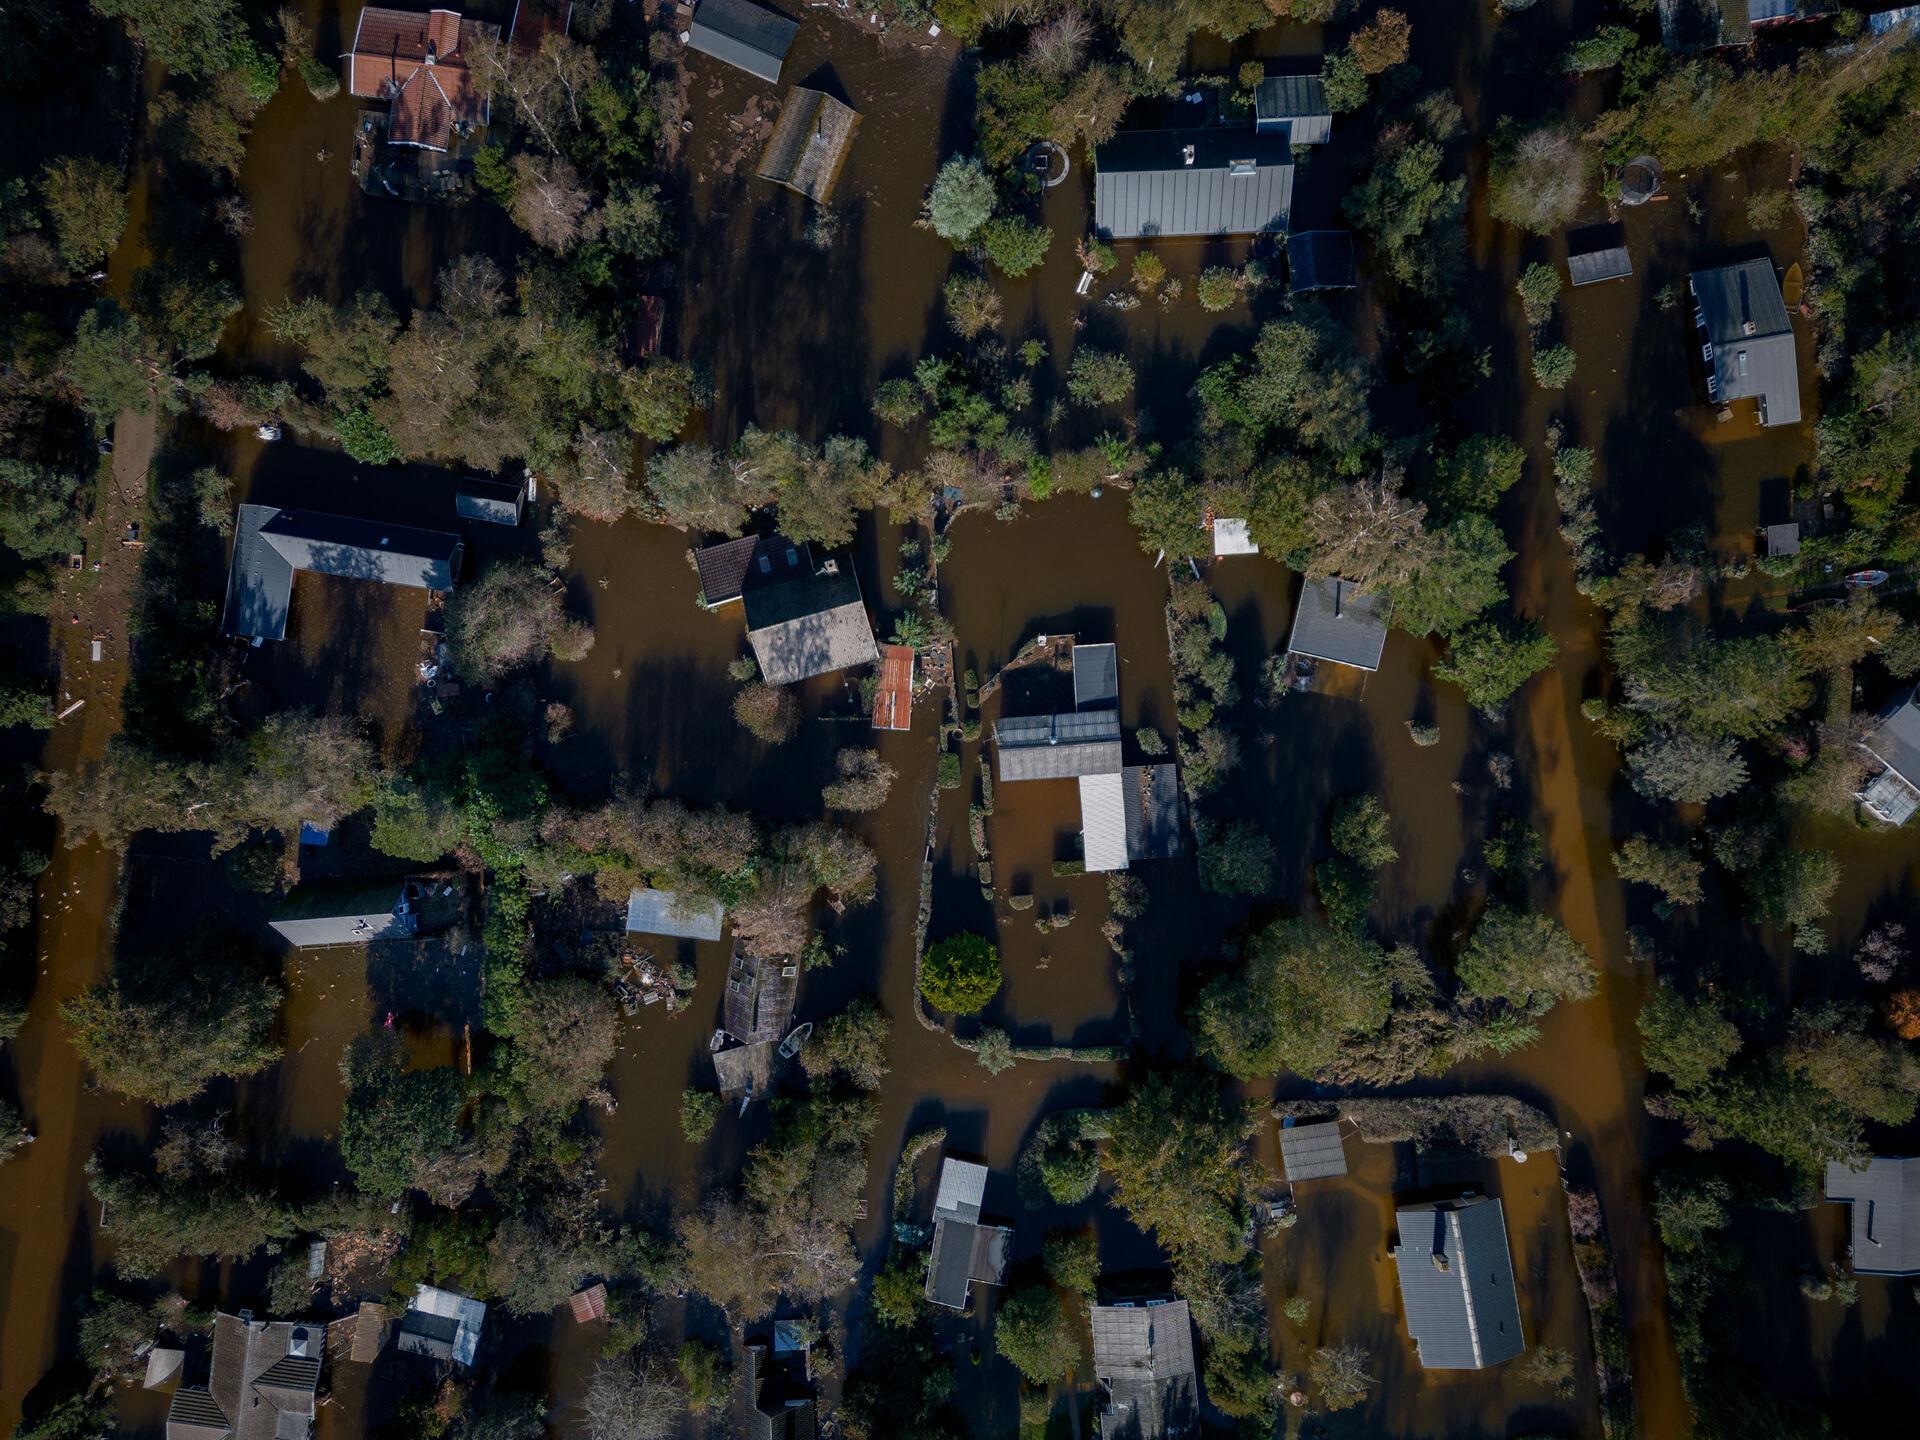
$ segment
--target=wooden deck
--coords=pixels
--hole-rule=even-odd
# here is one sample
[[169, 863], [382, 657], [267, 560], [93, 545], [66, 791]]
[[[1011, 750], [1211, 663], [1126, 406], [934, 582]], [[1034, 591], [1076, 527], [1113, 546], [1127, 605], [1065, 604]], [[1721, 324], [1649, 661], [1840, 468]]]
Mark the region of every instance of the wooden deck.
[[881, 646], [880, 681], [874, 697], [872, 724], [874, 729], [906, 731], [911, 729], [911, 706], [915, 656], [912, 647], [888, 644]]

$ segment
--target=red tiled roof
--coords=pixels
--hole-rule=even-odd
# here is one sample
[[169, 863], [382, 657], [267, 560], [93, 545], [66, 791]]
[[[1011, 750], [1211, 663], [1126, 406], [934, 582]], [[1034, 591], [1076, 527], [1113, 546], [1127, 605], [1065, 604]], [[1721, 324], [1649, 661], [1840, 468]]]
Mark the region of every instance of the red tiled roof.
[[608, 1290], [603, 1282], [595, 1284], [572, 1295], [569, 1302], [573, 1319], [577, 1322], [584, 1322], [605, 1317]]
[[438, 9], [425, 13], [368, 6], [362, 9], [347, 62], [347, 88], [355, 97], [392, 100], [388, 142], [445, 150], [455, 123], [486, 124], [490, 106], [474, 84], [467, 60], [480, 36], [498, 37], [498, 26], [468, 19], [453, 10]]
[[875, 693], [872, 720], [873, 728], [905, 731], [911, 728], [910, 714], [914, 653], [910, 646], [888, 644], [880, 646], [880, 683]]

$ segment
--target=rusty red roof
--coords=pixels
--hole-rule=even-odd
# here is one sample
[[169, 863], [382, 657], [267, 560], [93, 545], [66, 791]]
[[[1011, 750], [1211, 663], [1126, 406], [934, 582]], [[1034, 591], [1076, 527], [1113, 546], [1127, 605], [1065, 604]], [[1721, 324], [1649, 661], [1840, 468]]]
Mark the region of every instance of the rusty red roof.
[[872, 720], [873, 728], [902, 731], [909, 730], [911, 723], [910, 712], [914, 663], [914, 651], [910, 646], [888, 644], [880, 646], [879, 685], [875, 692]]

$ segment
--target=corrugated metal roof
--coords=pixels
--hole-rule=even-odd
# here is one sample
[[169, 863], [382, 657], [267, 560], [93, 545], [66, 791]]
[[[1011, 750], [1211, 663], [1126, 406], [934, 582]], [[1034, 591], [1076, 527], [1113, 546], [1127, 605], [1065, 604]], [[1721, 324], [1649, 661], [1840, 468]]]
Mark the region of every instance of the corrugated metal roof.
[[1102, 1418], [1102, 1435], [1111, 1440], [1149, 1440], [1190, 1434], [1196, 1426], [1198, 1410], [1190, 1312], [1186, 1301], [1091, 1307], [1090, 1315], [1096, 1376], [1109, 1391], [1109, 1405]]
[[407, 1318], [425, 1315], [453, 1321], [456, 1327], [451, 1357], [461, 1365], [472, 1366], [487, 1307], [475, 1299], [436, 1287], [420, 1284]]
[[689, 899], [684, 901], [673, 891], [659, 889], [635, 889], [630, 894], [626, 925], [628, 932], [710, 941], [720, 939], [725, 908], [717, 901]]
[[688, 46], [771, 82], [778, 80], [784, 58], [799, 27], [796, 22], [744, 0], [699, 0], [688, 34]]
[[935, 1216], [949, 1216], [967, 1221], [977, 1221], [980, 1216], [988, 1170], [984, 1165], [951, 1157], [944, 1157], [935, 1200]]
[[1117, 773], [1121, 767], [1120, 723], [1117, 711], [1097, 710], [1070, 714], [1010, 718], [995, 722], [995, 738], [998, 756], [998, 779], [1006, 781], [1070, 778], [1088, 774]]
[[1361, 593], [1345, 580], [1329, 577], [1304, 581], [1287, 646], [1291, 652], [1368, 671], [1377, 670], [1384, 647], [1387, 625], [1378, 617], [1382, 602], [1378, 597]]
[[1268, 76], [1256, 89], [1255, 102], [1256, 130], [1263, 132], [1280, 130], [1286, 133], [1290, 145], [1326, 143], [1331, 137], [1332, 114], [1326, 100], [1324, 82], [1319, 75]]
[[1789, 317], [1771, 260], [1757, 259], [1694, 273], [1690, 280], [1705, 343], [1711, 349], [1710, 363], [1720, 400], [1758, 398], [1764, 406], [1764, 424], [1795, 424], [1801, 417], [1797, 354]]
[[1867, 25], [1871, 34], [1878, 36], [1889, 34], [1897, 28], [1905, 26], [1920, 30], [1920, 4], [1895, 8], [1870, 14], [1867, 18]]
[[1216, 130], [1125, 130], [1098, 148], [1095, 184], [1095, 229], [1106, 239], [1284, 233], [1289, 223], [1293, 177], [1290, 146], [1285, 135]]
[[1071, 653], [1071, 664], [1076, 711], [1117, 705], [1119, 693], [1116, 645], [1109, 643], [1093, 645], [1074, 644]]
[[1284, 1170], [1288, 1180], [1294, 1182], [1333, 1177], [1346, 1174], [1347, 1170], [1340, 1124], [1336, 1121], [1312, 1122], [1296, 1125], [1289, 1117], [1282, 1125], [1279, 1136]]
[[342, 881], [300, 884], [292, 890], [267, 924], [295, 947], [366, 943], [393, 935], [412, 933], [414, 916], [398, 914], [406, 882], [396, 879], [376, 881]]
[[912, 686], [915, 664], [915, 653], [910, 646], [886, 644], [880, 646], [880, 676], [875, 692], [871, 723], [875, 729], [906, 731], [911, 729]]
[[1089, 873], [1126, 870], [1129, 860], [1123, 776], [1120, 772], [1078, 776], [1083, 840], [1084, 867]]
[[1576, 287], [1630, 276], [1632, 272], [1631, 257], [1624, 246], [1607, 248], [1569, 256], [1568, 265], [1572, 284]]
[[1396, 1214], [1401, 1243], [1393, 1249], [1408, 1327], [1423, 1369], [1482, 1369], [1519, 1355], [1525, 1350], [1503, 1211], [1498, 1199], [1484, 1198], [1402, 1208]]
[[1852, 1265], [1856, 1273], [1890, 1275], [1920, 1274], [1920, 1158], [1873, 1157], [1861, 1171], [1837, 1162], [1829, 1163], [1826, 1174], [1826, 1199], [1850, 1204]]
[[516, 483], [480, 478], [464, 481], [456, 493], [456, 512], [461, 518], [508, 525], [517, 525], [521, 522], [527, 489], [525, 482]]
[[1288, 239], [1288, 267], [1289, 289], [1291, 293], [1354, 288], [1357, 279], [1352, 232], [1342, 230], [1311, 230], [1290, 235]]
[[1156, 764], [1126, 767], [1121, 775], [1126, 818], [1126, 844], [1130, 862], [1148, 859], [1169, 859], [1185, 853], [1187, 847], [1183, 799], [1176, 766], [1170, 761]]

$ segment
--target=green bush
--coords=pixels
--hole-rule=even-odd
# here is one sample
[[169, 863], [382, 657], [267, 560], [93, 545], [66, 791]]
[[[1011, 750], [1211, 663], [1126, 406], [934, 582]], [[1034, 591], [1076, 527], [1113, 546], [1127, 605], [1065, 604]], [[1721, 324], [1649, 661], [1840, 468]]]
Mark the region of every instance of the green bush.
[[999, 216], [989, 220], [980, 228], [978, 237], [992, 262], [1011, 279], [1023, 277], [1039, 267], [1044, 260], [1052, 238], [1052, 230], [1019, 217]]
[[683, 1092], [680, 1110], [681, 1127], [687, 1139], [695, 1144], [704, 1142], [712, 1132], [722, 1106], [722, 1097], [716, 1092], [690, 1087]]
[[1230, 308], [1238, 297], [1238, 288], [1234, 273], [1229, 267], [1215, 266], [1208, 268], [1201, 273], [1196, 284], [1196, 295], [1203, 309], [1210, 312], [1219, 312]]
[[930, 945], [922, 963], [920, 986], [922, 994], [933, 1007], [953, 1015], [977, 1013], [992, 999], [1002, 984], [1001, 960], [991, 942], [983, 936], [970, 932], [961, 932]]
[[945, 790], [958, 789], [961, 783], [961, 760], [957, 752], [943, 751], [939, 757], [937, 774], [939, 788]]
[[1562, 344], [1534, 350], [1532, 365], [1537, 383], [1544, 388], [1557, 390], [1564, 389], [1573, 377], [1577, 359], [1576, 352], [1569, 346]]
[[403, 457], [392, 435], [363, 405], [348, 412], [335, 423], [335, 434], [347, 454], [356, 460], [368, 464], [389, 464], [399, 462]]
[[298, 65], [299, 74], [314, 99], [323, 102], [333, 99], [341, 92], [341, 80], [334, 68], [311, 56], [303, 58]]

